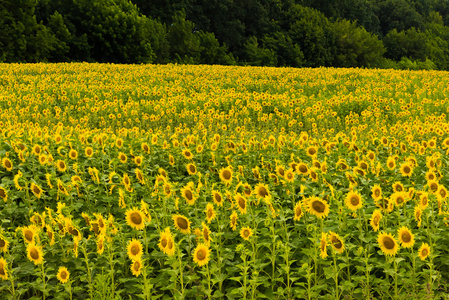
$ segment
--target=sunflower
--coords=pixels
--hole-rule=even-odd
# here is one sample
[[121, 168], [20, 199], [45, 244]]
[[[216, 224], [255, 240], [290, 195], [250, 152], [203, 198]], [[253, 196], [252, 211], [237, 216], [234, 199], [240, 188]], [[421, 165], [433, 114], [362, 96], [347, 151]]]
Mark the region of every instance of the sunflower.
[[34, 262], [35, 266], [36, 265], [43, 263], [43, 257], [42, 248], [39, 246], [35, 245], [34, 241], [33, 243], [29, 243], [27, 247], [27, 256], [30, 261]]
[[202, 238], [206, 244], [206, 245], [210, 246], [210, 242], [212, 241], [210, 228], [203, 222], [202, 223], [202, 227], [201, 234]]
[[137, 277], [141, 274], [142, 262], [140, 258], [136, 260], [133, 260], [130, 266], [130, 267], [132, 274], [133, 275]]
[[173, 156], [171, 155], [169, 155], [169, 162], [171, 166], [174, 166], [175, 164], [175, 160]]
[[422, 244], [418, 251], [418, 255], [420, 259], [424, 261], [430, 254], [431, 253], [431, 249], [429, 245], [426, 243], [422, 243]]
[[41, 187], [40, 187], [36, 184], [35, 183], [31, 183], [30, 188], [33, 194], [34, 194], [39, 200], [41, 196], [43, 191]]
[[166, 252], [168, 244], [169, 239], [171, 238], [171, 234], [170, 229], [169, 227], [166, 227], [165, 230], [160, 232], [160, 236], [158, 245], [159, 249], [165, 253], [165, 254], [168, 252]]
[[194, 205], [195, 202], [197, 198], [194, 193], [194, 191], [193, 182], [189, 182], [185, 187], [181, 188], [181, 193], [183, 197], [189, 205]]
[[27, 244], [34, 243], [34, 240], [37, 233], [35, 227], [34, 229], [34, 225], [30, 225], [32, 226], [24, 227], [22, 229], [22, 235], [24, 239], [24, 240]]
[[240, 236], [245, 240], [249, 240], [249, 239], [253, 234], [253, 232], [251, 228], [249, 227], [243, 227], [240, 231]]
[[68, 282], [70, 277], [70, 273], [67, 269], [66, 267], [60, 267], [57, 274], [57, 278], [60, 282], [60, 283], [64, 284]]
[[233, 177], [233, 173], [231, 167], [228, 166], [228, 167], [220, 169], [219, 174], [220, 179], [226, 184], [228, 185], [231, 184]]
[[186, 165], [186, 168], [189, 175], [195, 175], [197, 173], [197, 169], [194, 163], [190, 163]]
[[243, 189], [243, 193], [246, 197], [250, 197], [252, 193], [251, 186], [247, 183], [243, 184], [241, 184], [241, 185]]
[[327, 251], [327, 233], [323, 232], [322, 233], [322, 234], [320, 242], [320, 257], [324, 259], [328, 256]]
[[246, 214], [247, 212], [247, 201], [246, 197], [245, 197], [239, 193], [237, 193], [234, 197], [235, 203], [239, 210], [241, 214]]
[[412, 165], [408, 162], [406, 162], [400, 165], [400, 172], [402, 175], [403, 176], [411, 177], [412, 173], [413, 173], [413, 169]]
[[315, 157], [316, 156], [318, 152], [318, 148], [315, 146], [309, 146], [306, 150], [306, 154], [311, 157]]
[[398, 238], [400, 243], [403, 248], [409, 248], [413, 247], [414, 243], [415, 243], [414, 236], [411, 231], [407, 227], [403, 226], [398, 231]]
[[419, 228], [421, 226], [422, 220], [422, 210], [419, 205], [417, 207], [416, 205], [414, 209], [414, 213], [415, 221], [419, 224], [417, 224]]
[[393, 202], [396, 206], [400, 207], [405, 204], [408, 200], [408, 193], [406, 192], [395, 192], [390, 196], [391, 202]]
[[10, 159], [6, 157], [2, 159], [2, 163], [3, 167], [9, 171], [11, 171], [13, 169], [13, 165]]
[[347, 195], [345, 201], [348, 208], [352, 211], [356, 211], [356, 210], [361, 208], [363, 204], [363, 200], [360, 194], [356, 191], [350, 191]]
[[271, 195], [269, 189], [267, 188], [269, 187], [264, 184], [260, 183], [261, 184], [256, 185], [254, 189], [254, 192], [257, 198], [262, 200], [270, 198]]
[[84, 152], [87, 158], [88, 157], [92, 157], [94, 153], [93, 148], [91, 147], [86, 147]]
[[234, 210], [230, 216], [230, 226], [233, 231], [235, 231], [237, 227], [238, 215], [236, 211], [235, 212]]
[[190, 233], [190, 222], [188, 218], [184, 216], [178, 214], [172, 216], [174, 223], [175, 227], [182, 233], [186, 234]]
[[73, 160], [76, 160], [78, 157], [78, 153], [75, 149], [71, 149], [69, 152], [69, 158]]
[[301, 163], [298, 164], [296, 168], [297, 172], [301, 175], [308, 175], [309, 171], [309, 169], [306, 164], [301, 162]]
[[100, 234], [97, 239], [97, 253], [101, 255], [104, 251], [105, 236], [104, 234]]
[[5, 253], [8, 252], [9, 243], [7, 239], [2, 235], [0, 233], [0, 251]]
[[8, 266], [6, 261], [2, 256], [0, 259], [0, 278], [3, 280], [8, 280]]
[[211, 221], [215, 219], [216, 215], [213, 204], [209, 203], [206, 206], [206, 211], [205, 209], [207, 221], [209, 223], [211, 223]]
[[145, 228], [145, 215], [138, 209], [134, 207], [135, 208], [129, 209], [126, 212], [126, 223], [133, 228], [139, 230], [141, 230]]
[[294, 221], [299, 221], [300, 219], [303, 215], [303, 210], [301, 204], [301, 203], [302, 202], [298, 201], [295, 206], [294, 209], [294, 213], [295, 213], [294, 217]]
[[75, 175], [71, 177], [71, 181], [73, 185], [78, 186], [81, 184], [82, 184], [82, 180], [80, 176], [76, 175]]
[[429, 203], [428, 193], [426, 192], [421, 192], [419, 196], [419, 208], [420, 206], [421, 210], [425, 210], [428, 207]]
[[67, 169], [67, 166], [65, 162], [62, 160], [58, 160], [56, 163], [57, 170], [62, 173], [63, 171], [64, 173]]
[[326, 217], [329, 213], [330, 212], [329, 207], [329, 206], [326, 200], [319, 198], [315, 196], [311, 196], [313, 197], [308, 198], [306, 202], [307, 202], [308, 212], [312, 214], [321, 219]]
[[41, 145], [34, 145], [32, 149], [32, 153], [37, 156], [41, 153], [42, 149], [40, 146]]
[[429, 180], [428, 182], [427, 180], [427, 185], [432, 193], [436, 193], [439, 187], [439, 185], [437, 181], [435, 180]]
[[8, 194], [5, 188], [1, 187], [0, 188], [0, 198], [2, 198], [6, 203], [8, 196]]
[[122, 152], [119, 152], [118, 159], [119, 159], [121, 163], [126, 163], [128, 158], [127, 159], [127, 155]]
[[387, 161], [387, 165], [388, 169], [393, 170], [396, 168], [396, 162], [395, 158], [390, 156], [391, 157], [388, 157]]
[[222, 206], [223, 204], [223, 198], [222, 194], [218, 191], [217, 190], [213, 190], [212, 193], [212, 195], [214, 203], [218, 205], [218, 206]]
[[373, 213], [370, 220], [370, 224], [374, 231], [377, 232], [379, 229], [380, 225], [380, 221], [382, 218], [382, 214], [380, 210], [379, 209], [375, 209]]
[[345, 250], [345, 246], [343, 241], [340, 236], [336, 233], [332, 232], [329, 232], [329, 240], [332, 247], [336, 252], [341, 254]]
[[282, 165], [277, 165], [275, 170], [276, 170], [277, 175], [280, 177], [284, 177], [285, 175], [285, 167]]
[[382, 198], [375, 201], [376, 206], [380, 208], [383, 212], [390, 212], [393, 210], [394, 206], [394, 202], [391, 201], [391, 200], [384, 198]]
[[192, 152], [188, 149], [183, 149], [182, 152], [183, 156], [187, 159], [190, 160], [194, 159], [192, 158], [194, 157]]
[[373, 199], [376, 201], [377, 200], [381, 199], [382, 197], [382, 190], [380, 186], [381, 185], [375, 184], [372, 188], [371, 190], [372, 194], [371, 194]]
[[210, 251], [209, 247], [205, 244], [203, 243], [199, 243], [201, 244], [198, 244], [194, 251], [193, 257], [193, 261], [200, 266], [200, 267], [205, 265], [209, 262], [210, 258]]
[[392, 256], [396, 255], [397, 252], [399, 248], [398, 244], [394, 237], [390, 234], [384, 233], [379, 233], [378, 238], [378, 242], [381, 249], [384, 254]]
[[134, 158], [134, 162], [137, 166], [141, 166], [141, 165], [143, 161], [143, 160], [142, 156], [135, 156]]
[[447, 196], [448, 196], [448, 192], [444, 185], [439, 185], [439, 187], [436, 192], [436, 196], [439, 201], [443, 201], [446, 200]]
[[137, 169], [136, 167], [135, 172], [136, 177], [141, 185], [145, 185], [145, 180], [142, 172], [138, 167]]
[[143, 252], [143, 248], [142, 244], [139, 240], [133, 239], [127, 243], [127, 252], [128, 256], [131, 260], [135, 260], [139, 259], [142, 256]]

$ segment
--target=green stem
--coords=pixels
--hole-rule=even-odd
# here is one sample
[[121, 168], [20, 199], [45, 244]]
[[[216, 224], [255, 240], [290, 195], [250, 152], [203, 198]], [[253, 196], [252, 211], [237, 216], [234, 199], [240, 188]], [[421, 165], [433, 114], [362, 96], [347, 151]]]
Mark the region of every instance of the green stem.
[[334, 279], [335, 285], [335, 290], [336, 296], [335, 294], [335, 299], [339, 300], [339, 292], [338, 275], [338, 269], [336, 257], [335, 251], [333, 251], [333, 255], [334, 267], [335, 275]]
[[44, 286], [42, 299], [45, 300], [46, 287], [45, 272], [44, 264], [42, 261], [41, 265], [42, 277], [43, 286]]

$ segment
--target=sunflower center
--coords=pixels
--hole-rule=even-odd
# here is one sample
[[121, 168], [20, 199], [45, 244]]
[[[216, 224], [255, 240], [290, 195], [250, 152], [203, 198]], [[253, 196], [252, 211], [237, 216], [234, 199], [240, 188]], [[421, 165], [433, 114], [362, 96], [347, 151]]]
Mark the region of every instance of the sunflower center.
[[203, 229], [203, 237], [207, 242], [209, 239], [209, 234], [206, 228], [204, 231]]
[[138, 225], [142, 223], [142, 218], [139, 213], [135, 212], [134, 211], [131, 215], [131, 219], [132, 223]]
[[389, 237], [385, 237], [383, 243], [386, 249], [390, 250], [394, 249], [395, 244], [393, 240]]
[[195, 173], [196, 171], [196, 170], [195, 166], [191, 165], [189, 167], [191, 173]]
[[230, 171], [228, 170], [224, 170], [222, 174], [223, 178], [226, 180], [230, 180], [232, 175]]
[[135, 271], [139, 271], [141, 266], [140, 262], [139, 261], [135, 261], [133, 265], [133, 268]]
[[177, 220], [177, 224], [179, 227], [180, 228], [184, 230], [186, 230], [188, 227], [188, 223], [186, 219], [182, 218], [178, 218]]
[[398, 204], [402, 204], [404, 202], [404, 198], [402, 197], [398, 197], [396, 201]]
[[353, 206], [355, 206], [359, 205], [359, 201], [360, 202], [358, 197], [357, 196], [353, 196], [350, 201]]
[[332, 243], [336, 249], [341, 249], [343, 245], [341, 241], [337, 238], [335, 236], [332, 240]]
[[244, 199], [240, 197], [238, 200], [238, 204], [240, 208], [244, 209], [246, 208], [246, 204]]
[[206, 257], [206, 251], [202, 249], [201, 249], [197, 252], [197, 256], [198, 260], [204, 260]]
[[167, 246], [168, 244], [168, 249], [172, 249], [173, 248], [173, 244], [172, 240], [169, 240]]
[[307, 167], [304, 165], [300, 165], [298, 169], [301, 173], [306, 173], [307, 171]]
[[406, 172], [406, 174], [410, 173], [411, 169], [409, 168], [411, 167], [405, 166], [403, 170], [405, 174]]
[[308, 151], [310, 155], [314, 155], [316, 153], [316, 149], [312, 148], [311, 147]]
[[377, 197], [381, 196], [380, 195], [380, 191], [381, 190], [377, 189], [374, 191], [374, 195]]
[[187, 191], [186, 189], [184, 193], [185, 197], [189, 200], [192, 200], [193, 198], [192, 190], [191, 192], [188, 188]]
[[37, 249], [33, 248], [30, 251], [30, 257], [34, 260], [38, 260], [39, 258], [39, 253]]
[[411, 235], [408, 233], [403, 233], [401, 237], [403, 242], [408, 243], [411, 241]]
[[260, 187], [258, 193], [261, 197], [264, 197], [268, 195], [268, 193], [265, 187]]
[[368, 165], [365, 163], [361, 163], [360, 167], [365, 170], [369, 169], [368, 168]]
[[137, 255], [140, 251], [140, 247], [137, 245], [133, 245], [131, 248], [131, 252], [133, 255]]
[[300, 216], [302, 212], [302, 211], [301, 207], [297, 207], [295, 211], [295, 215], [298, 216]]
[[2, 239], [0, 239], [0, 248], [4, 248], [6, 245], [6, 241]]
[[380, 219], [380, 218], [377, 214], [373, 219], [373, 222], [376, 227], [379, 223]]
[[421, 253], [422, 253], [422, 256], [427, 256], [428, 254], [428, 250], [427, 249], [423, 249]]
[[437, 191], [438, 187], [439, 186], [435, 183], [432, 183], [430, 186], [430, 187], [433, 192]]
[[323, 213], [325, 211], [325, 207], [324, 203], [323, 203], [320, 201], [313, 201], [312, 203], [312, 207], [315, 211], [319, 213]]
[[246, 238], [250, 236], [250, 231], [247, 229], [246, 228], [243, 232], [244, 237], [246, 237]]
[[212, 209], [208, 209], [207, 212], [207, 217], [210, 218], [213, 216], [213, 210]]
[[27, 230], [24, 235], [26, 240], [29, 242], [31, 242], [33, 240], [33, 236], [34, 236], [32, 231], [28, 230]]
[[215, 200], [217, 203], [221, 203], [222, 201], [222, 199], [220, 195], [219, 194], [215, 194], [214, 196]]
[[60, 274], [60, 276], [62, 280], [66, 280], [68, 277], [68, 273], [66, 271], [62, 271]]
[[161, 244], [164, 249], [167, 245], [167, 240], [164, 236], [164, 238], [163, 239], [162, 237]]
[[5, 190], [1, 188], [0, 189], [0, 197], [5, 198], [6, 196]]
[[3, 265], [0, 265], [0, 275], [6, 275], [6, 273]]

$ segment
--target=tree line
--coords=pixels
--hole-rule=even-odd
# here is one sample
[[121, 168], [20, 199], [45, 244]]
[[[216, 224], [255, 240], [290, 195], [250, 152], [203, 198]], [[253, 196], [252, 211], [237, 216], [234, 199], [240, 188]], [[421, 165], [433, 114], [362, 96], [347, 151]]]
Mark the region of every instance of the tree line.
[[206, 0], [0, 0], [0, 62], [59, 62], [78, 61], [110, 63], [172, 63], [312, 67], [324, 66], [429, 69], [449, 70], [449, 0]]

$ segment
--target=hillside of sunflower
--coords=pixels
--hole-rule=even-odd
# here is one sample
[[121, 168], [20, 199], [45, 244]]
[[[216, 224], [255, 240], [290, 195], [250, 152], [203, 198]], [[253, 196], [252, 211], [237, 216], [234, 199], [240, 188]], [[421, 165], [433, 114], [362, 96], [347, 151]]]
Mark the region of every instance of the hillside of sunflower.
[[0, 299], [201, 299], [205, 298], [240, 299], [361, 299], [444, 298], [449, 291], [448, 233], [449, 139], [448, 135], [449, 77], [447, 72], [346, 69], [309, 69], [168, 65], [79, 64], [0, 64], [0, 235]]

